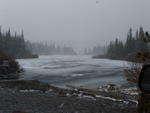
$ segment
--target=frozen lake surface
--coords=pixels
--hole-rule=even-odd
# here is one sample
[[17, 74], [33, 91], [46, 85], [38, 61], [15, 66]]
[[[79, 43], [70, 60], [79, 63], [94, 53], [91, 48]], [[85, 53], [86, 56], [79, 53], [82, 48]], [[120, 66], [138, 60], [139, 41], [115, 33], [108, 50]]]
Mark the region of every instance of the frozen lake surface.
[[56, 86], [64, 88], [67, 85], [82, 86], [90, 88], [97, 88], [102, 85], [111, 84], [115, 84], [121, 87], [128, 87], [128, 84], [124, 75], [123, 71], [126, 67], [128, 62], [124, 61], [115, 60], [101, 59], [92, 59], [91, 56], [41, 56], [37, 59], [24, 59], [18, 60], [20, 65], [24, 68], [25, 72], [23, 74], [23, 78], [21, 79], [34, 80], [39, 80], [43, 82], [46, 82]]

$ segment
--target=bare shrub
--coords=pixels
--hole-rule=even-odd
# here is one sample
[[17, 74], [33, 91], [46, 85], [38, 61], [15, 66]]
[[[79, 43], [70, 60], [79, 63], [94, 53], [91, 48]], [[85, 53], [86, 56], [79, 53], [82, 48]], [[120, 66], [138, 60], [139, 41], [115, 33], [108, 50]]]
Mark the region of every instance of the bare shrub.
[[127, 79], [130, 83], [137, 83], [138, 81], [139, 76], [142, 68], [142, 64], [141, 63], [137, 63], [131, 62], [129, 64], [128, 62], [128, 67], [124, 70], [125, 74], [125, 75]]
[[[0, 75], [1, 74], [14, 74], [19, 72], [20, 71], [21, 71], [19, 64], [15, 59], [9, 56], [5, 55], [5, 54], [0, 52], [0, 65], [3, 65], [3, 61], [7, 61], [8, 63], [8, 67], [7, 67], [5, 72], [2, 72], [0, 71]], [[0, 69], [1, 70], [3, 69]]]

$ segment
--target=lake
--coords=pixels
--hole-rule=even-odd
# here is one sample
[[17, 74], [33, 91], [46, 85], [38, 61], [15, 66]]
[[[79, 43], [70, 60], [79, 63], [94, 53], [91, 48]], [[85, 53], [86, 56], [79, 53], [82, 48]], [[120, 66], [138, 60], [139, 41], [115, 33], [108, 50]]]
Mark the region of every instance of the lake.
[[129, 87], [129, 85], [126, 79], [124, 74], [124, 70], [127, 66], [129, 62], [117, 60], [101, 59], [94, 59], [93, 60], [91, 56], [79, 56], [81, 55], [73, 56], [65, 56], [54, 55], [50, 56], [41, 56], [37, 59], [19, 59], [18, 61], [22, 68], [26, 71], [22, 74], [22, 78], [20, 79], [31, 80], [37, 80], [51, 84], [58, 87], [65, 88], [66, 86], [67, 85], [80, 86], [88, 88], [97, 88], [102, 85], [111, 84], [115, 84], [120, 87]]

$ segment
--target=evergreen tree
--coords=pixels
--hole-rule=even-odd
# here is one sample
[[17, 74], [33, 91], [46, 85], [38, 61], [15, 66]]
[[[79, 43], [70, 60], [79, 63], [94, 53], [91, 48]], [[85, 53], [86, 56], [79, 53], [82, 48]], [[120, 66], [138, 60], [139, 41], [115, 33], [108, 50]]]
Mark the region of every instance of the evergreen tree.
[[31, 51], [26, 48], [26, 43], [24, 39], [24, 37], [23, 30], [21, 34], [22, 35], [17, 35], [16, 31], [14, 36], [13, 34], [12, 36], [10, 29], [4, 33], [1, 33], [1, 28], [0, 31], [0, 52], [6, 54], [4, 55], [10, 56], [16, 58], [29, 58], [38, 57], [35, 55], [33, 55]]
[[107, 57], [115, 59], [123, 59], [127, 56], [133, 54], [144, 52], [148, 52], [148, 47], [146, 43], [144, 42], [145, 36], [145, 35], [144, 31], [142, 27], [140, 27], [140, 29], [136, 31], [136, 33], [134, 37], [132, 33], [132, 28], [130, 28], [127, 34], [127, 38], [125, 44], [123, 44], [123, 42], [118, 40], [117, 37], [115, 41], [116, 42], [113, 42], [111, 41], [108, 47], [107, 56]]

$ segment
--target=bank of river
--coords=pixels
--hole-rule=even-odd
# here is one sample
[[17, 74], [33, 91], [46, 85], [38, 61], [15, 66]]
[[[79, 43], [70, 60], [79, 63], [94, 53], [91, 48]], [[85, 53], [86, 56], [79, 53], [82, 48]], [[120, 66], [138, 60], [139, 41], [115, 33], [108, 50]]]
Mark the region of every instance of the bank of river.
[[[39, 81], [20, 81], [16, 80], [10, 81], [5, 80], [7, 81], [0, 81], [0, 96], [1, 100], [0, 105], [0, 113], [111, 113], [138, 113], [138, 110], [137, 108], [139, 104], [138, 101], [139, 96], [135, 93], [120, 92], [113, 92], [115, 91], [107, 92], [93, 90], [76, 88], [68, 89], [63, 89], [51, 86], [47, 84], [39, 82]], [[143, 108], [143, 106], [139, 107], [139, 109]], [[139, 113], [143, 113], [144, 112], [139, 112]]]

